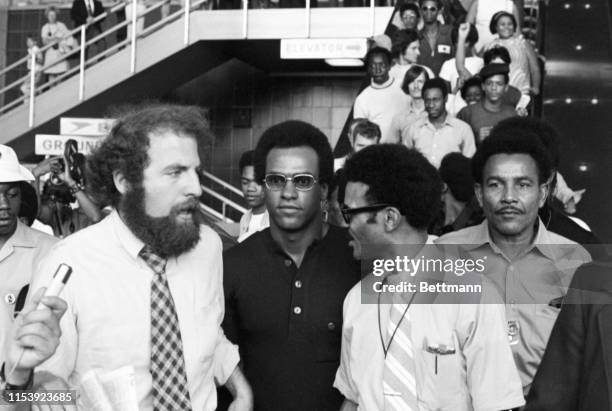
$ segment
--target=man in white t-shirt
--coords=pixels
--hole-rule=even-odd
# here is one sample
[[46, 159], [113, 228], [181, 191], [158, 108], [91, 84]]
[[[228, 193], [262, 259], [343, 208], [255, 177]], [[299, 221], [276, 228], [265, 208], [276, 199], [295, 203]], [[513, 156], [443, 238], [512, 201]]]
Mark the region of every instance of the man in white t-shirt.
[[240, 221], [240, 229], [238, 238], [238, 242], [242, 242], [251, 235], [256, 232], [263, 230], [269, 226], [269, 216], [265, 206], [263, 186], [255, 179], [254, 166], [254, 151], [250, 150], [242, 154], [239, 162], [239, 166], [241, 177], [241, 189], [243, 193], [249, 209], [242, 217]]
[[377, 124], [381, 130], [381, 143], [389, 142], [398, 143], [397, 138], [391, 131], [392, 120], [395, 115], [409, 108], [410, 97], [405, 94], [395, 82], [396, 80], [390, 77], [389, 73], [391, 62], [391, 54], [388, 50], [379, 47], [375, 47], [369, 50], [365, 58], [368, 73], [371, 78], [371, 84], [358, 95], [355, 101], [353, 118], [365, 118]]

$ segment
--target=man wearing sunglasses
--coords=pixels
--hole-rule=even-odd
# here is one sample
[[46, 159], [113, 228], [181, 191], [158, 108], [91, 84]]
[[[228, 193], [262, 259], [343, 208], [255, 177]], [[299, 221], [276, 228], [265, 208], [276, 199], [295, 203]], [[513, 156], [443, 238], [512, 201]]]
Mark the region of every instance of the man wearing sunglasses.
[[[511, 409], [524, 404], [520, 381], [502, 325], [495, 322], [503, 319], [501, 304], [454, 304], [424, 303], [421, 293], [411, 305], [415, 292], [387, 294], [385, 303], [368, 300], [370, 285], [381, 279], [373, 271], [351, 290], [345, 300], [341, 362], [334, 384], [346, 398], [340, 410], [397, 411], [429, 409], [462, 411]], [[347, 161], [346, 167], [347, 181], [343, 213], [349, 225], [355, 257], [367, 259], [381, 256], [394, 258], [402, 253], [414, 253], [416, 259], [437, 252], [428, 246], [434, 239], [427, 234], [427, 228], [436, 216], [441, 196], [441, 183], [436, 170], [421, 153], [403, 146], [383, 144], [366, 148]], [[418, 283], [429, 278], [425, 270], [418, 270], [413, 278], [407, 272], [388, 274], [382, 284], [402, 284], [416, 278]]]
[[335, 372], [339, 364], [342, 321], [342, 302], [347, 293], [360, 277], [359, 265], [352, 257], [346, 229], [328, 225], [322, 219], [322, 209], [333, 174], [333, 155], [327, 137], [312, 125], [298, 121], [288, 121], [269, 128], [261, 137], [255, 151], [255, 177], [263, 182], [266, 207], [270, 216], [270, 227], [253, 235], [224, 255], [224, 282], [226, 310], [223, 326], [228, 338], [239, 345], [247, 379], [252, 383], [256, 410], [338, 411], [343, 398], [332, 386]]
[[417, 60], [418, 64], [428, 67], [438, 76], [444, 62], [454, 56], [454, 49], [451, 37], [452, 26], [447, 24], [442, 24], [438, 21], [438, 17], [441, 11], [442, 5], [440, 0], [424, 0], [420, 2], [421, 10], [421, 15], [425, 26], [420, 30], [420, 54]]

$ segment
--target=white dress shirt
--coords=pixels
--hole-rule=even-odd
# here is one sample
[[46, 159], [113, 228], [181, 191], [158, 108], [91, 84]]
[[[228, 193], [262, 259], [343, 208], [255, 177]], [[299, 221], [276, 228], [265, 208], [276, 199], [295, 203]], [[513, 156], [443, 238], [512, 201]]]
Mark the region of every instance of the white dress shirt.
[[[46, 285], [59, 263], [68, 263], [74, 271], [61, 296], [68, 304], [68, 309], [61, 322], [62, 336], [57, 353], [36, 370], [50, 372], [63, 378], [76, 389], [85, 373], [93, 369], [103, 373], [132, 365], [135, 370], [136, 390], [140, 410], [152, 410], [152, 378], [150, 372], [150, 317], [151, 313], [150, 304], [152, 271], [138, 255], [144, 244], [128, 229], [115, 211], [101, 222], [76, 233], [60, 242], [43, 262], [34, 282], [34, 288]], [[221, 241], [211, 228], [201, 226], [201, 239], [194, 249], [167, 261], [166, 273], [179, 321], [190, 398], [194, 410], [214, 410], [217, 404], [215, 383], [224, 384], [239, 362], [238, 349], [226, 339], [220, 326], [224, 313], [224, 301], [222, 279]]]
[[[521, 383], [503, 327], [503, 305], [486, 303], [478, 304], [412, 304], [409, 308], [411, 325], [410, 337], [414, 350], [416, 387], [419, 410], [469, 411], [511, 409], [524, 404]], [[371, 278], [366, 277], [351, 290], [344, 301], [341, 358], [334, 385], [346, 398], [357, 404], [359, 411], [384, 411], [383, 379], [385, 364], [385, 357], [379, 332], [379, 327], [386, 331], [391, 308], [390, 304], [365, 303], [363, 297], [369, 292], [361, 289], [372, 284]], [[452, 354], [440, 355], [429, 352], [427, 347], [447, 346], [454, 350]], [[483, 282], [483, 290], [492, 291]], [[428, 244], [433, 243], [430, 236]]]
[[441, 128], [437, 128], [429, 121], [428, 117], [420, 118], [412, 124], [408, 131], [408, 137], [404, 142], [409, 148], [413, 147], [420, 151], [436, 168], [439, 168], [441, 162], [445, 155], [452, 152], [459, 152], [470, 159], [476, 151], [474, 136], [471, 127], [463, 121], [453, 117], [447, 114], [444, 124]]

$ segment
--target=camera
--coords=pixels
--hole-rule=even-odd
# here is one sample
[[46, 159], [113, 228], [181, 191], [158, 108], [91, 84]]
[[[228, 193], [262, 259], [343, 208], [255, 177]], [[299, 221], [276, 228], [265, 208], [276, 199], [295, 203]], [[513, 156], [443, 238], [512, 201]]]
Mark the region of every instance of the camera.
[[[76, 140], [70, 139], [65, 144], [64, 154], [65, 162], [63, 158], [59, 160], [60, 168], [60, 172], [67, 172], [74, 181], [79, 185], [84, 185], [84, 174], [85, 156], [78, 152], [78, 146]], [[56, 173], [53, 173], [43, 188], [43, 195], [49, 197], [54, 200], [67, 204], [76, 201], [68, 186]]]

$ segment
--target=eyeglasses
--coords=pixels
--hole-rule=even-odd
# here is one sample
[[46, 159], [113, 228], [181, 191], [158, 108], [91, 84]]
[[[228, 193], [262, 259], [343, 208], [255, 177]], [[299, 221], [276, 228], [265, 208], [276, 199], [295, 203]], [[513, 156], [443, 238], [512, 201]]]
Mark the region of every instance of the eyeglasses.
[[421, 7], [421, 10], [425, 12], [428, 11], [432, 12], [436, 12], [438, 10], [437, 7]]
[[350, 224], [353, 215], [366, 212], [372, 212], [379, 211], [392, 205], [388, 204], [384, 204], [375, 204], [367, 206], [354, 208], [349, 208], [345, 205], [342, 205], [340, 208], [341, 213], [345, 222], [348, 224]]
[[295, 187], [299, 191], [307, 191], [313, 188], [313, 186], [317, 183], [317, 179], [312, 175], [307, 173], [299, 174], [295, 174], [291, 177], [281, 174], [270, 173], [265, 175], [264, 182], [268, 189], [274, 191], [280, 191], [285, 187], [288, 181], [292, 181]]

